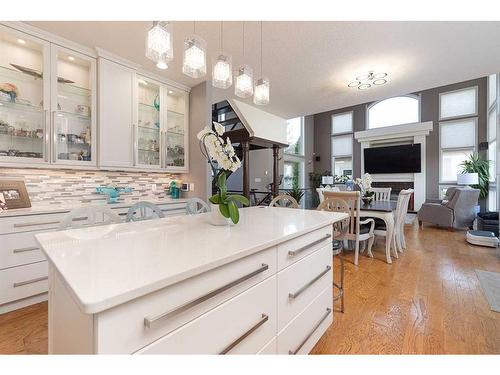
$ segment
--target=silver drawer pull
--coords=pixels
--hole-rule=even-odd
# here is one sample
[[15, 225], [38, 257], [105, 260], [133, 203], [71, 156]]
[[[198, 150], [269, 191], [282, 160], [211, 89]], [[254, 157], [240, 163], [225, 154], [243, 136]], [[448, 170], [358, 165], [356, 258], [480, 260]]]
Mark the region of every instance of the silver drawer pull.
[[48, 278], [48, 276], [43, 276], [45, 277], [41, 277], [25, 281], [14, 283], [13, 286], [15, 288], [26, 285], [35, 283], [41, 281], [47, 280]]
[[289, 350], [289, 355], [293, 355], [297, 354], [307, 341], [314, 333], [323, 322], [330, 314], [332, 310], [331, 308], [327, 308], [326, 311], [325, 315], [318, 321], [311, 331], [295, 350]]
[[13, 249], [13, 252], [14, 254], [18, 253], [27, 252], [31, 251], [40, 250], [40, 248], [35, 246], [34, 247], [30, 247], [20, 248]]
[[291, 257], [295, 256], [301, 252], [308, 249], [310, 247], [322, 242], [326, 239], [330, 238], [331, 236], [331, 234], [326, 234], [323, 238], [316, 240], [298, 249], [293, 251], [289, 251], [288, 254]]
[[61, 222], [57, 221], [47, 221], [49, 222], [44, 222], [26, 223], [17, 223], [13, 225], [15, 229], [16, 228], [20, 228], [27, 227], [45, 225], [49, 225], [58, 224]]
[[266, 264], [262, 264], [260, 268], [227, 284], [223, 286], [213, 290], [206, 294], [188, 302], [174, 309], [153, 317], [144, 317], [144, 325], [149, 328], [151, 328], [152, 324], [159, 320], [169, 318], [176, 315], [188, 310], [195, 306], [200, 304], [221, 293], [263, 272], [269, 269], [269, 266]]
[[263, 313], [259, 322], [253, 326], [234, 341], [229, 345], [222, 351], [219, 354], [223, 355], [226, 354], [240, 343], [247, 337], [251, 334], [266, 322], [269, 320], [269, 316]]
[[331, 270], [331, 266], [328, 265], [324, 271], [323, 271], [294, 293], [289, 293], [289, 297], [290, 299], [294, 299], [300, 295], [303, 292], [326, 274]]

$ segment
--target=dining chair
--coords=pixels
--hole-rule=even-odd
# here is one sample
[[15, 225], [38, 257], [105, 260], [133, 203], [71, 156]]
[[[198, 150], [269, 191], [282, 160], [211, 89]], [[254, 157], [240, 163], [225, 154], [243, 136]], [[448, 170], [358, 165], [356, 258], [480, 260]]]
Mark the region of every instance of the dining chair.
[[189, 215], [193, 215], [208, 212], [210, 211], [210, 207], [206, 202], [199, 198], [191, 198], [187, 201], [186, 206], [186, 214]]
[[392, 188], [388, 187], [390, 188], [371, 188], [371, 192], [372, 190], [375, 194], [374, 200], [377, 201], [390, 201]]
[[165, 216], [160, 207], [152, 203], [146, 201], [138, 202], [131, 206], [127, 212], [126, 218], [126, 222], [137, 221], [142, 221], [155, 219], [164, 218]]
[[[398, 196], [395, 212], [394, 210], [394, 235], [392, 239], [390, 239], [392, 242], [391, 246], [395, 249], [395, 255], [397, 258], [397, 252], [401, 252], [406, 249], [406, 245], [404, 235], [404, 229], [405, 219], [407, 214], [409, 202], [412, 194], [413, 194], [413, 189], [409, 189], [405, 190], [401, 190]], [[387, 237], [387, 232], [385, 223], [381, 220], [377, 221], [374, 233], [377, 237]], [[386, 238], [386, 242], [388, 239]]]
[[316, 188], [316, 190], [318, 194], [319, 198], [319, 202], [322, 203], [324, 199], [324, 195], [323, 192], [326, 191], [335, 191], [337, 192], [341, 190], [337, 187], [331, 187], [329, 188]]
[[[325, 207], [333, 206], [333, 209], [343, 212], [348, 213], [350, 221], [348, 230], [345, 236], [345, 240], [354, 241], [354, 249], [355, 253], [354, 260], [354, 264], [358, 266], [359, 250], [360, 242], [363, 242], [363, 251], [367, 245], [367, 252], [370, 257], [373, 257], [372, 250], [374, 239], [374, 231], [375, 221], [370, 218], [361, 221], [360, 212], [360, 191], [344, 191], [340, 192], [326, 191], [324, 193], [325, 201], [318, 206], [318, 209], [325, 210]], [[343, 200], [346, 204], [341, 207], [335, 208], [335, 205], [338, 205]]]
[[[338, 221], [333, 224], [332, 233], [333, 237], [332, 244], [332, 254], [334, 258], [338, 256], [340, 261], [340, 283], [338, 284], [333, 280], [333, 287], [339, 292], [335, 295], [334, 291], [333, 301], [341, 300], [341, 312], [344, 313], [344, 275], [345, 271], [344, 260], [342, 256], [343, 242], [346, 238], [347, 233], [349, 229], [350, 216], [345, 219]], [[335, 212], [344, 212], [348, 211], [348, 204], [344, 200], [336, 198], [332, 198], [322, 202], [318, 207], [317, 210]]]
[[269, 206], [272, 207], [276, 207], [295, 208], [299, 208], [299, 205], [297, 201], [291, 196], [286, 194], [276, 196], [270, 203]]
[[84, 206], [72, 210], [64, 217], [59, 226], [59, 229], [64, 230], [62, 229], [78, 228], [102, 225], [117, 223], [121, 223], [122, 221], [118, 214], [114, 213], [110, 208], [103, 206]]

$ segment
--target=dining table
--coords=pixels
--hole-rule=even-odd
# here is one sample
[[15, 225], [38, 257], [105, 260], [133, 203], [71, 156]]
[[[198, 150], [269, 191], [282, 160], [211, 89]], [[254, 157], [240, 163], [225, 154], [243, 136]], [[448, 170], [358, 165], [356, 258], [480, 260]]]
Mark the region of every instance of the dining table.
[[396, 210], [397, 202], [395, 201], [373, 201], [369, 203], [365, 203], [361, 200], [360, 209], [360, 217], [367, 218], [375, 218], [382, 219], [386, 225], [386, 242], [385, 246], [387, 263], [392, 264], [391, 251], [391, 247], [395, 252], [395, 256], [398, 257], [397, 250], [394, 245], [394, 238], [395, 232], [394, 223], [395, 225], [394, 216], [394, 211]]

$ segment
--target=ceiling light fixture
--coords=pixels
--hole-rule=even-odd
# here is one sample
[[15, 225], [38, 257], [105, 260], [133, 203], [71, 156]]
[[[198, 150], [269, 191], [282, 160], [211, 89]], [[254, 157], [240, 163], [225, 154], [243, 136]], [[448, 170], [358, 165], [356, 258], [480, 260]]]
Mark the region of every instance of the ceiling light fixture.
[[170, 30], [170, 24], [167, 22], [163, 22], [155, 21], [152, 28], [148, 31], [146, 39], [146, 57], [155, 62], [157, 67], [160, 69], [168, 69], [168, 62], [173, 61], [173, 52], [172, 33]]
[[72, 56], [68, 56], [68, 60], [73, 61], [75, 61], [75, 58]]
[[196, 24], [194, 21], [193, 24], [194, 34], [186, 38], [184, 42], [183, 65], [182, 70], [184, 74], [190, 77], [195, 78], [200, 78], [206, 74], [206, 43], [203, 39], [196, 35]]
[[22, 39], [17, 39], [17, 42], [20, 44], [25, 45], [26, 43], [26, 41]]
[[224, 89], [229, 88], [232, 84], [232, 58], [229, 54], [224, 54], [223, 35], [223, 23], [221, 20], [220, 27], [220, 36], [221, 44], [220, 42], [221, 52], [213, 62], [212, 73], [212, 85], [215, 87]]
[[384, 72], [379, 73], [375, 73], [371, 71], [366, 74], [361, 75], [356, 77], [356, 79], [348, 84], [348, 88], [357, 88], [360, 90], [365, 90], [370, 88], [375, 85], [376, 86], [385, 84], [389, 81], [386, 78], [388, 74]]
[[[238, 70], [235, 79], [235, 95], [241, 98], [248, 98], [252, 96], [254, 92], [253, 81], [253, 71], [251, 67], [247, 65], [241, 65]], [[243, 39], [242, 41], [243, 57], [243, 61], [245, 57], [245, 23], [243, 20], [243, 31], [242, 35]]]
[[260, 25], [260, 48], [261, 46], [260, 55], [261, 60], [260, 63], [260, 73], [261, 77], [255, 83], [255, 89], [253, 101], [255, 105], [265, 105], [269, 104], [270, 94], [270, 83], [268, 78], [262, 76], [263, 66], [263, 52], [262, 54], [263, 46], [262, 40], [263, 28], [263, 24], [261, 20]]

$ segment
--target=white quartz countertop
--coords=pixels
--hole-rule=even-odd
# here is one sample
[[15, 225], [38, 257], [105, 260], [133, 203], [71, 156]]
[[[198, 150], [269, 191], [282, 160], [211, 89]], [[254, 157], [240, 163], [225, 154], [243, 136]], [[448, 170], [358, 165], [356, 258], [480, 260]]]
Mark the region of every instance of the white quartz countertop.
[[191, 215], [147, 221], [126, 223], [37, 234], [37, 239], [52, 266], [58, 271], [84, 313], [97, 313], [207, 271], [268, 248], [303, 234], [329, 225], [348, 216], [342, 213], [283, 208], [253, 207], [240, 210], [240, 222], [235, 226], [214, 226], [208, 223], [208, 214]]
[[[102, 200], [98, 200], [88, 203], [79, 203], [75, 202], [66, 204], [38, 204], [28, 208], [11, 209], [2, 211], [0, 211], [0, 219], [6, 217], [49, 214], [69, 212], [73, 209], [85, 206], [106, 206], [112, 209], [115, 208], [122, 208], [129, 207], [141, 200], [132, 200], [115, 203], [109, 203], [104, 199]], [[167, 198], [166, 199], [146, 200], [157, 205], [180, 203], [185, 203], [188, 199], [181, 198], [177, 199]]]

